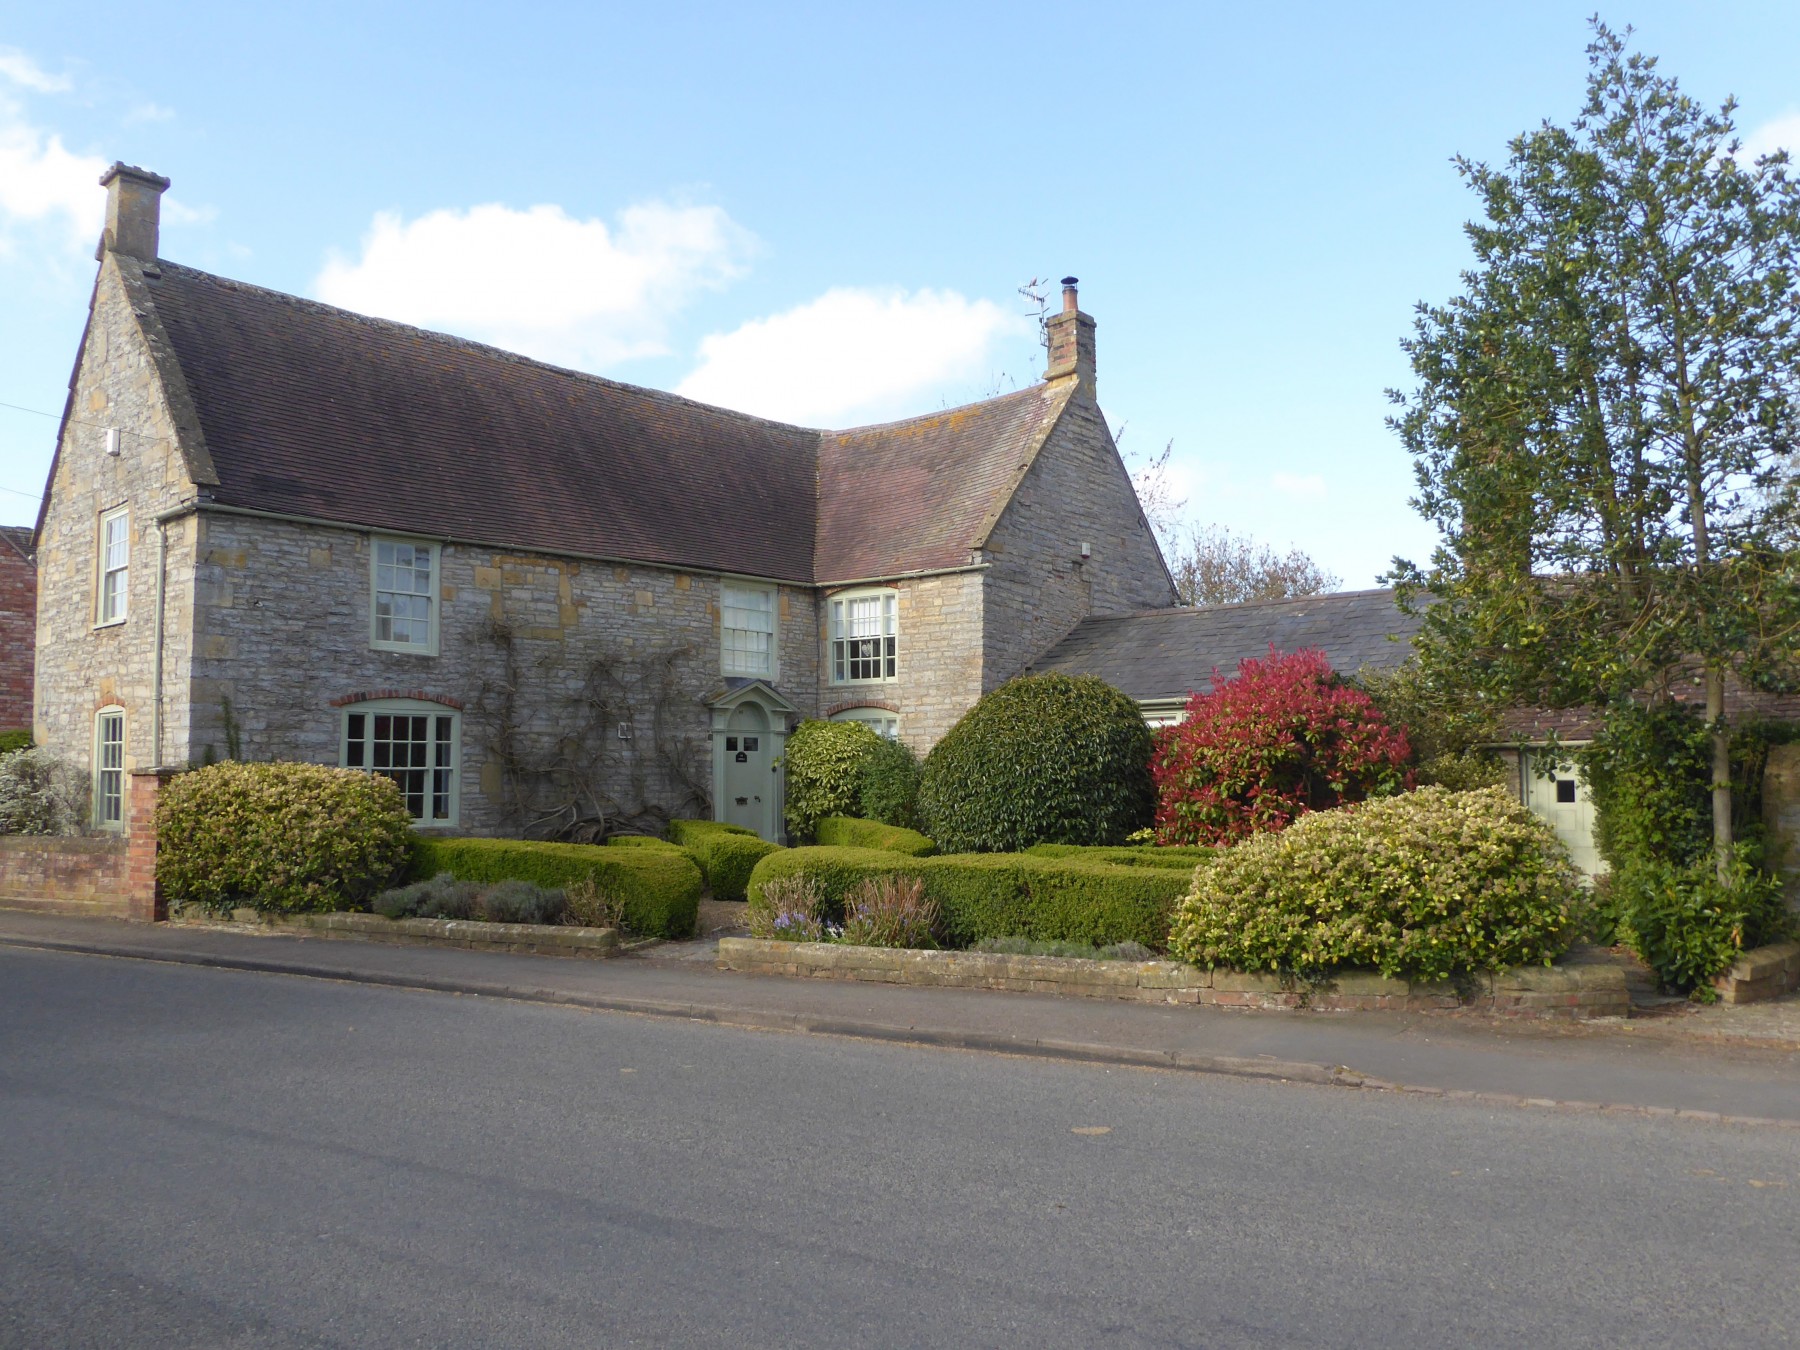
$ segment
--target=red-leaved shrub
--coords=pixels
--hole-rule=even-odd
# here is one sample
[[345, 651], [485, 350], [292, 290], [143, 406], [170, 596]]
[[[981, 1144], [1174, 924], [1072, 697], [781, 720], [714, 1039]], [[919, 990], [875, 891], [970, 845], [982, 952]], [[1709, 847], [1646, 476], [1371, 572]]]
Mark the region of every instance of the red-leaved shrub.
[[1389, 726], [1369, 696], [1343, 682], [1317, 649], [1279, 655], [1272, 646], [1268, 658], [1243, 660], [1235, 677], [1221, 680], [1215, 670], [1212, 692], [1192, 695], [1184, 722], [1159, 733], [1152, 766], [1158, 794], [1156, 827], [1159, 844], [1228, 844], [1253, 834], [1283, 829], [1301, 814], [1410, 788], [1410, 749], [1404, 730]]

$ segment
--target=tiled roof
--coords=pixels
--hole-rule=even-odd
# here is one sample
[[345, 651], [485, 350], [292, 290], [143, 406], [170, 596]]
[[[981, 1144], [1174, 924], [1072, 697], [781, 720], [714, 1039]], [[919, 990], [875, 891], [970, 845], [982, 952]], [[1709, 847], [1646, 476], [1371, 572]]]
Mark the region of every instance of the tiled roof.
[[845, 580], [968, 563], [984, 522], [1010, 494], [1025, 445], [1068, 393], [1041, 386], [965, 408], [885, 426], [833, 434], [779, 423], [544, 364], [490, 347], [353, 313], [163, 262], [144, 270], [149, 293], [187, 384], [218, 479], [213, 498], [222, 504], [533, 550], [637, 560], [806, 582]]
[[1411, 639], [1421, 621], [1396, 609], [1392, 591], [1383, 589], [1329, 594], [1265, 602], [1137, 612], [1086, 619], [1033, 667], [1035, 673], [1095, 674], [1139, 701], [1173, 699], [1210, 689], [1214, 671], [1230, 676], [1244, 659], [1266, 657], [1271, 646], [1284, 653], [1310, 648], [1322, 650], [1334, 669], [1349, 675], [1363, 669], [1388, 669], [1402, 664], [1411, 656]]
[[33, 529], [28, 527], [4, 526], [0, 528], [0, 547], [16, 554], [28, 562], [33, 562]]

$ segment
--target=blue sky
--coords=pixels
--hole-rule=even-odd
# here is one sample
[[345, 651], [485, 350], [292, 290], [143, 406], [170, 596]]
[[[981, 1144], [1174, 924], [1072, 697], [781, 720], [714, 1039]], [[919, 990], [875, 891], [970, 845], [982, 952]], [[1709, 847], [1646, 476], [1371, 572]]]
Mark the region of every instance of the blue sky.
[[[1174, 446], [1174, 477], [1189, 518], [1306, 549], [1351, 585], [1369, 585], [1395, 553], [1422, 556], [1433, 537], [1410, 509], [1411, 466], [1383, 421], [1413, 303], [1450, 295], [1467, 255], [1460, 227], [1473, 205], [1449, 157], [1502, 158], [1508, 136], [1580, 106], [1590, 4], [1242, 5], [536, 5], [53, 5], [0, 2], [0, 404], [0, 442], [0, 524], [33, 519], [63, 394], [84, 316], [104, 195], [93, 180], [115, 158], [169, 175], [163, 256], [230, 276], [480, 338], [610, 376], [815, 425], [849, 425], [960, 403], [1037, 378], [1043, 361], [1015, 288], [1033, 277], [1081, 276], [1083, 306], [1098, 319], [1100, 400], [1129, 453]], [[1737, 95], [1745, 138], [1800, 149], [1800, 7], [1789, 3], [1644, 4], [1604, 13], [1704, 101]]]

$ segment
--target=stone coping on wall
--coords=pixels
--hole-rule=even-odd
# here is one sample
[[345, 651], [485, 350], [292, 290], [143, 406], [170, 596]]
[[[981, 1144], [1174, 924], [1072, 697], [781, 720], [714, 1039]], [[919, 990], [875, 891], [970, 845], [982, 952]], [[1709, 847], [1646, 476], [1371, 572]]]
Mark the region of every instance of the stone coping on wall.
[[1741, 1004], [1777, 998], [1800, 987], [1800, 942], [1786, 942], [1752, 949], [1743, 953], [1728, 971], [1714, 980], [1721, 1003]]
[[1489, 1012], [1507, 1016], [1581, 1019], [1630, 1014], [1630, 999], [1623, 972], [1614, 966], [1576, 963], [1558, 967], [1528, 967], [1471, 977], [1460, 990], [1449, 984], [1419, 984], [1366, 972], [1347, 973], [1324, 985], [1310, 987], [1270, 975], [1203, 969], [1175, 961], [1098, 960], [955, 951], [922, 951], [726, 937], [719, 940], [719, 965], [739, 972], [933, 986], [1038, 992], [1154, 1003], [1332, 1011]]
[[348, 912], [316, 914], [263, 915], [249, 909], [234, 910], [229, 921], [206, 911], [190, 909], [171, 911], [170, 923], [208, 927], [256, 928], [274, 932], [298, 933], [325, 938], [596, 959], [617, 955], [621, 938], [617, 929], [416, 918], [394, 920], [375, 914]]

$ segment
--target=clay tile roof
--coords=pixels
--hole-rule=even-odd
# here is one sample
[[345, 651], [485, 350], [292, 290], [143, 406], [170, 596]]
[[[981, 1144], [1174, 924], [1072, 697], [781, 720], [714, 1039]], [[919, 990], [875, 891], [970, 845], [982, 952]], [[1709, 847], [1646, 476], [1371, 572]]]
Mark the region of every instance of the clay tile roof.
[[536, 551], [629, 559], [803, 582], [856, 579], [967, 563], [988, 519], [1004, 505], [1037, 436], [1069, 396], [1041, 385], [981, 404], [878, 427], [830, 433], [787, 425], [548, 365], [487, 346], [391, 323], [163, 262], [143, 274], [191, 395], [219, 479], [213, 498], [222, 504]]
[[1037, 385], [983, 402], [893, 423], [824, 434], [820, 452], [816, 566], [820, 581], [844, 581], [969, 564], [971, 549], [984, 541], [985, 527], [1009, 498], [1031, 457], [1073, 393], [1073, 381], [1054, 386]]
[[1396, 609], [1390, 589], [1335, 593], [1263, 602], [1138, 612], [1088, 618], [1032, 667], [1035, 673], [1095, 674], [1139, 701], [1173, 699], [1210, 689], [1214, 670], [1232, 675], [1243, 659], [1266, 657], [1272, 644], [1281, 653], [1313, 648], [1322, 650], [1334, 669], [1347, 675], [1363, 669], [1389, 669], [1403, 664], [1412, 654], [1411, 639], [1421, 621]]

